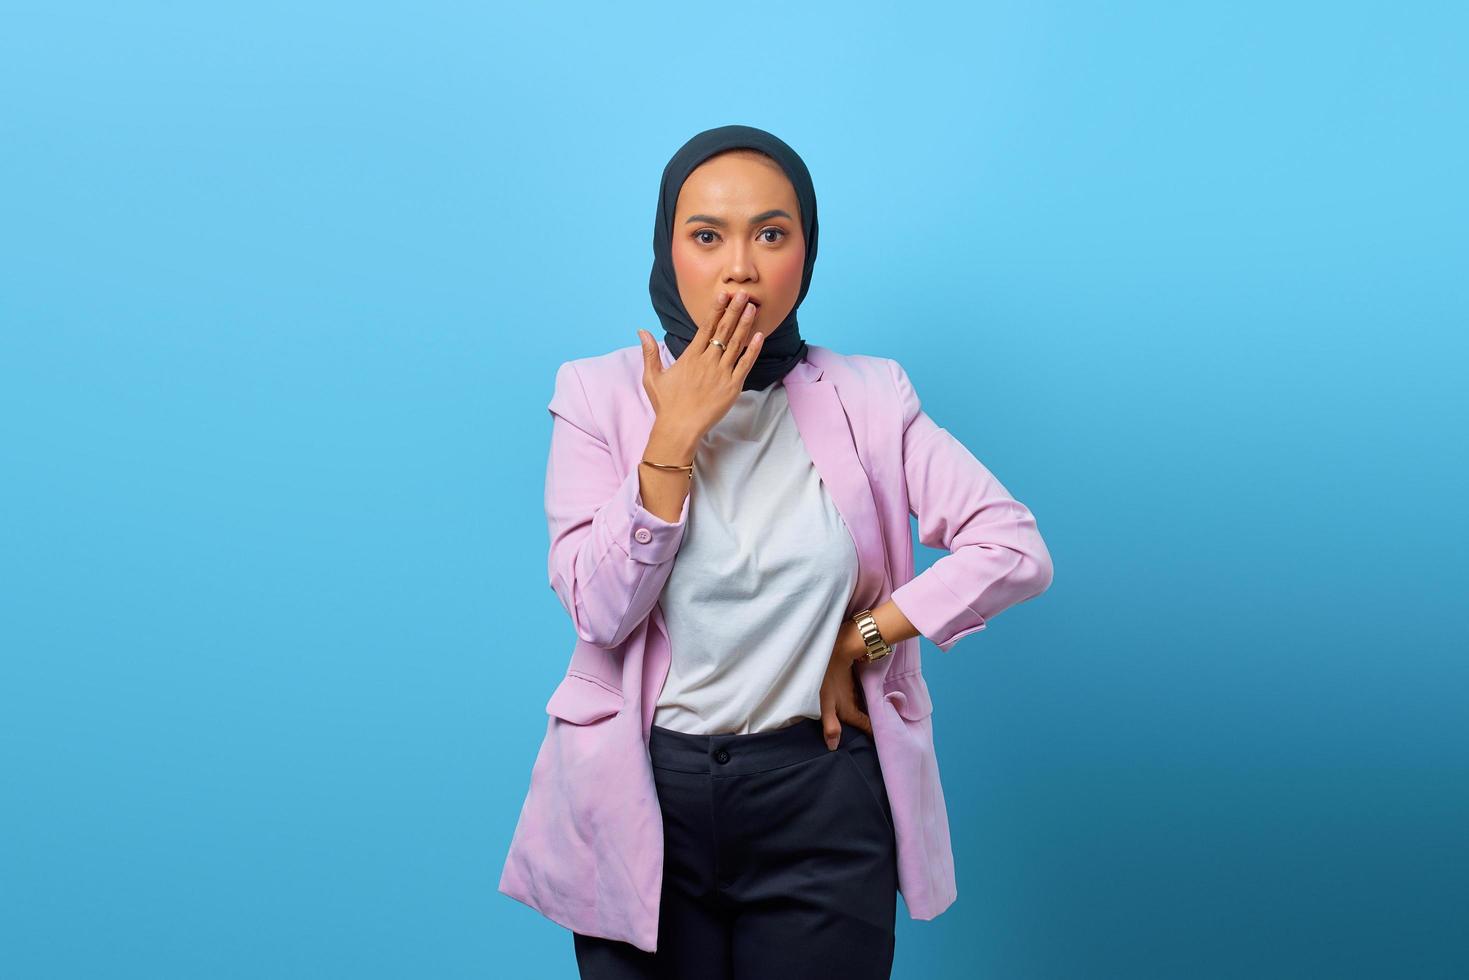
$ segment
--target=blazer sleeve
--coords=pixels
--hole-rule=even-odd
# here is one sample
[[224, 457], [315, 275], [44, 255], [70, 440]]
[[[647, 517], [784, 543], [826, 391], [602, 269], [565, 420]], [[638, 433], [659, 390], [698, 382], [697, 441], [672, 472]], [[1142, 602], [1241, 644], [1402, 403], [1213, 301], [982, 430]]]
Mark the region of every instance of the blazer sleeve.
[[650, 612], [668, 578], [687, 523], [689, 497], [685, 499], [678, 522], [669, 522], [643, 508], [638, 467], [619, 477], [615, 456], [601, 433], [581, 379], [573, 363], [565, 361], [557, 371], [553, 396], [548, 406], [553, 423], [545, 486], [545, 505], [550, 541], [548, 564], [550, 586], [569, 613], [578, 637], [596, 646], [617, 647]]
[[962, 637], [986, 628], [986, 620], [1011, 606], [1039, 595], [1050, 586], [1053, 575], [1052, 561], [1032, 515], [967, 448], [923, 411], [918, 397], [902, 366], [887, 358], [902, 410], [902, 456], [910, 513], [917, 518], [921, 543], [950, 552], [891, 593], [891, 599], [921, 633], [946, 652]]

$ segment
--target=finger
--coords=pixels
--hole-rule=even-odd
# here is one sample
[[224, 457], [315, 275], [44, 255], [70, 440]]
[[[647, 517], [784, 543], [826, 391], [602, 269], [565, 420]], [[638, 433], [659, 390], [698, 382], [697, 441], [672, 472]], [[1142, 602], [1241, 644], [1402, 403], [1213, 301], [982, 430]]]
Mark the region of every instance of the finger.
[[732, 295], [727, 291], [721, 291], [716, 297], [707, 326], [701, 324], [697, 326], [696, 333], [687, 346], [685, 352], [692, 348], [695, 354], [701, 353], [707, 348], [709, 340], [714, 337], [714, 332], [732, 303]]
[[833, 707], [822, 707], [822, 724], [824, 740], [829, 750], [835, 750], [838, 746], [841, 733], [841, 724]]
[[758, 307], [754, 314], [746, 313], [740, 317], [728, 342], [727, 348], [724, 352], [721, 363], [732, 372], [748, 342], [747, 338], [751, 334], [758, 311]]
[[713, 336], [726, 346], [720, 354], [726, 353], [731, 345], [731, 336], [738, 325], [747, 317], [752, 318], [758, 308], [748, 300], [744, 290], [735, 293], [724, 314], [716, 325]]
[[657, 377], [663, 370], [657, 345], [646, 331], [640, 330], [638, 332], [644, 360], [645, 376], [649, 378]]
[[758, 307], [752, 303], [747, 303], [742, 307], [739, 316], [732, 320], [728, 328], [722, 326], [717, 338], [726, 345], [725, 350], [721, 352], [724, 358], [729, 358], [733, 351], [733, 356], [738, 356], [740, 346], [733, 335], [741, 328], [748, 330], [754, 320]]
[[763, 344], [764, 337], [763, 333], [757, 331], [752, 336], [749, 344], [741, 351], [735, 364], [734, 376], [742, 382], [745, 378], [758, 358], [759, 352]]
[[869, 735], [873, 734], [872, 733], [870, 718], [867, 714], [859, 709], [853, 708], [842, 715], [842, 721], [859, 728]]

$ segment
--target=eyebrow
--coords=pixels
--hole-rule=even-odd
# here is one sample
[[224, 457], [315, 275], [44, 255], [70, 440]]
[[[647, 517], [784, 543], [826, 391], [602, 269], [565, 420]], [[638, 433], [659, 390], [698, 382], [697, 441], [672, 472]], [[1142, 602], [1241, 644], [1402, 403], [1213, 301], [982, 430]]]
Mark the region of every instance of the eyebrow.
[[[695, 214], [687, 218], [685, 224], [694, 223], [707, 223], [726, 228], [729, 224], [724, 219], [709, 215]], [[790, 214], [780, 209], [772, 209], [756, 215], [749, 219], [749, 224], [754, 225], [778, 216], [793, 220]]]

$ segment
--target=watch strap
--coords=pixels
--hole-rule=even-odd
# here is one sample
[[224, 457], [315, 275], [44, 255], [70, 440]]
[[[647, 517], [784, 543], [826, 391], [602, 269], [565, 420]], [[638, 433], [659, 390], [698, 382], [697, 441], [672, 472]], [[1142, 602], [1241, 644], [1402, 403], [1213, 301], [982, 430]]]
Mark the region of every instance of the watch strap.
[[866, 653], [858, 660], [868, 663], [881, 659], [891, 654], [894, 649], [884, 641], [870, 609], [864, 609], [852, 617], [864, 642]]

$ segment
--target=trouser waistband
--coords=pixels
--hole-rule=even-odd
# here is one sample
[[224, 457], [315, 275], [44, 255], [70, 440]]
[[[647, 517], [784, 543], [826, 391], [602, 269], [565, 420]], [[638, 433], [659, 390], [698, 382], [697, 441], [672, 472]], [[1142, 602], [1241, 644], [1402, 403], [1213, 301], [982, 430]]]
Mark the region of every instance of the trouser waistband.
[[[652, 765], [659, 769], [716, 775], [734, 775], [765, 771], [806, 761], [828, 753], [820, 719], [805, 718], [779, 729], [741, 734], [699, 734], [680, 732], [655, 725], [650, 728], [649, 749]], [[870, 738], [860, 728], [842, 722], [841, 747], [856, 738]]]

